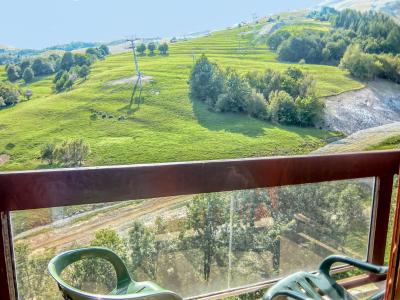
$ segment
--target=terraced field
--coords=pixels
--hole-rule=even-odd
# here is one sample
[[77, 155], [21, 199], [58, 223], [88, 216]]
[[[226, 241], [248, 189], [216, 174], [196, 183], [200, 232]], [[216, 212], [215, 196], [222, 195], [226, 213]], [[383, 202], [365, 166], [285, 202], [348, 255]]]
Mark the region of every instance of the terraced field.
[[[189, 99], [187, 82], [194, 59], [205, 53], [210, 59], [224, 68], [231, 67], [242, 73], [269, 68], [283, 70], [291, 65], [278, 62], [274, 53], [267, 50], [265, 45], [252, 47], [253, 26], [215, 32], [207, 36], [170, 45], [170, 54], [166, 56], [144, 56], [139, 58], [143, 73], [154, 79], [144, 87], [144, 104], [128, 109], [132, 86], [126, 84], [109, 86], [109, 81], [133, 77], [134, 71], [131, 52], [113, 55], [93, 65], [88, 80], [75, 84], [73, 90], [57, 95], [52, 90], [52, 77], [42, 78], [27, 86], [20, 83], [22, 89], [32, 89], [34, 94], [30, 101], [24, 101], [13, 107], [0, 111], [0, 154], [8, 154], [11, 159], [0, 167], [4, 170], [47, 168], [38, 158], [42, 145], [52, 142], [59, 142], [65, 139], [82, 137], [90, 144], [92, 152], [87, 161], [86, 165], [105, 165], [231, 158], [272, 155], [308, 153], [323, 145], [335, 135], [321, 130], [279, 126], [254, 119], [243, 115], [210, 113], [203, 104]], [[335, 67], [315, 65], [298, 65], [315, 76], [319, 96], [327, 96], [362, 87], [361, 83], [353, 80], [343, 71]], [[90, 117], [93, 110], [104, 113], [107, 117], [94, 120]], [[0, 80], [4, 78], [4, 68], [0, 72]], [[128, 116], [123, 120], [117, 120], [121, 116]]]

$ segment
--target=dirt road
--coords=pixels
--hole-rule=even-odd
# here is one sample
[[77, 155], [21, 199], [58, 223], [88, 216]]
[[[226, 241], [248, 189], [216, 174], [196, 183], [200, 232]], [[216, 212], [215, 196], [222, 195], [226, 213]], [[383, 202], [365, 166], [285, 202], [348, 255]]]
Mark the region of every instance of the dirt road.
[[96, 231], [105, 228], [112, 228], [118, 232], [127, 228], [131, 223], [144, 217], [148, 218], [152, 215], [160, 215], [167, 211], [176, 205], [192, 199], [192, 196], [178, 196], [174, 197], [156, 198], [143, 201], [139, 204], [132, 203], [131, 205], [125, 206], [111, 211], [100, 213], [95, 216], [82, 221], [69, 224], [40, 233], [25, 240], [29, 243], [33, 253], [40, 250], [53, 248], [60, 250], [76, 245], [87, 245], [93, 238]]

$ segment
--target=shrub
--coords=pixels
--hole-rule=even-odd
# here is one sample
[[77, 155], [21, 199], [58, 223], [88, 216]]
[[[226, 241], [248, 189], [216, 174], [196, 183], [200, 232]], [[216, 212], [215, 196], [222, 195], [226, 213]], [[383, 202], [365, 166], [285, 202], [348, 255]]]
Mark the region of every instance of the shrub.
[[257, 92], [253, 90], [247, 104], [247, 111], [249, 115], [256, 118], [261, 119], [267, 120], [268, 118], [268, 113], [266, 104], [267, 104], [262, 94], [258, 93]]
[[6, 69], [7, 75], [7, 77], [9, 81], [13, 82], [19, 79], [20, 77], [20, 73], [21, 71], [19, 67], [15, 65], [8, 65]]
[[34, 60], [32, 64], [32, 69], [34, 73], [35, 76], [48, 75], [54, 73], [54, 69], [51, 63], [48, 61], [42, 58], [38, 58]]
[[271, 50], [277, 50], [280, 45], [292, 35], [288, 32], [284, 30], [278, 30], [268, 37], [267, 42], [267, 44]]
[[54, 153], [55, 145], [53, 144], [47, 144], [42, 147], [40, 156], [41, 160], [46, 162], [51, 165], [52, 164], [53, 164], [54, 157]]
[[25, 83], [30, 83], [34, 78], [34, 73], [32, 69], [32, 68], [29, 67], [25, 69], [23, 73], [22, 77]]
[[53, 155], [54, 160], [61, 165], [67, 167], [77, 167], [81, 166], [86, 158], [90, 153], [90, 146], [82, 139], [75, 139], [71, 140], [67, 140], [58, 145], [54, 148]]
[[321, 100], [314, 96], [309, 96], [305, 98], [298, 97], [295, 102], [297, 109], [298, 116], [297, 117], [299, 126], [312, 126], [321, 122], [324, 108], [324, 104]]
[[287, 92], [283, 91], [275, 91], [271, 93], [269, 98], [270, 102], [269, 107], [269, 111], [272, 121], [282, 124], [293, 125], [297, 123], [297, 109], [293, 98]]
[[0, 97], [2, 98], [5, 105], [3, 106], [9, 106], [15, 104], [19, 102], [20, 92], [13, 84], [6, 82], [1, 82], [0, 80]]
[[354, 77], [365, 80], [365, 79], [369, 80], [374, 78], [378, 75], [379, 69], [378, 65], [375, 62], [374, 56], [363, 52], [358, 44], [354, 44], [349, 46], [344, 55], [340, 63], [340, 67], [348, 70]]
[[226, 80], [225, 84], [226, 88], [225, 92], [219, 96], [215, 106], [215, 110], [219, 112], [247, 112], [248, 105], [249, 99], [251, 95], [251, 89], [247, 81], [245, 80], [234, 71], [232, 70], [228, 70], [226, 76]]

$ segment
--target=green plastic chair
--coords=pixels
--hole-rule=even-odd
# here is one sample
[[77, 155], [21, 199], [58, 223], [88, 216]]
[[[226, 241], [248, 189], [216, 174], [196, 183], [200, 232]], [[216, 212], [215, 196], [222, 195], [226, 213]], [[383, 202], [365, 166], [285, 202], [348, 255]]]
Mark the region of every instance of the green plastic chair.
[[[284, 299], [287, 298], [297, 300], [324, 300], [323, 296], [327, 296], [328, 299], [333, 300], [355, 300], [357, 299], [336, 282], [330, 275], [330, 269], [334, 263], [344, 263], [358, 268], [362, 270], [376, 274], [386, 274], [388, 269], [387, 267], [378, 266], [358, 260], [343, 256], [334, 255], [327, 258], [321, 263], [317, 273], [298, 272], [285, 278], [280, 281], [266, 292], [263, 297], [263, 300], [272, 300], [280, 296]], [[367, 299], [370, 300], [379, 300], [384, 298], [384, 290]]]
[[[117, 300], [145, 299], [150, 300], [182, 300], [182, 297], [171, 291], [166, 290], [151, 282], [136, 282], [132, 280], [124, 263], [118, 255], [109, 249], [97, 247], [78, 249], [65, 252], [58, 255], [51, 260], [48, 265], [48, 270], [50, 274], [56, 281], [65, 300]], [[76, 289], [65, 282], [61, 277], [61, 273], [65, 268], [74, 263], [85, 258], [100, 258], [109, 261], [113, 266], [115, 270], [117, 278], [117, 284], [115, 289], [108, 295], [100, 295], [89, 293]]]

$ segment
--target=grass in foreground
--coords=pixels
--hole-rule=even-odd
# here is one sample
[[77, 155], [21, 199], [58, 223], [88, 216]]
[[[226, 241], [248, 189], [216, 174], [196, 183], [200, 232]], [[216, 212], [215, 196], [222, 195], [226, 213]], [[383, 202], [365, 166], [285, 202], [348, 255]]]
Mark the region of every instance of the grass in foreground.
[[[87, 161], [87, 165], [104, 165], [218, 159], [275, 155], [287, 155], [307, 153], [324, 145], [333, 134], [318, 129], [277, 126], [242, 115], [232, 114], [218, 114], [209, 112], [203, 104], [189, 101], [187, 80], [193, 63], [193, 56], [198, 57], [203, 53], [223, 67], [233, 67], [243, 73], [254, 70], [264, 71], [266, 67], [282, 70], [292, 65], [278, 62], [274, 53], [267, 51], [265, 47], [250, 47], [251, 27], [216, 32], [208, 36], [171, 45], [169, 56], [139, 57], [143, 74], [153, 77], [153, 81], [143, 88], [144, 103], [139, 107], [135, 105], [129, 111], [128, 106], [132, 89], [130, 85], [108, 85], [109, 81], [133, 76], [134, 70], [131, 53], [114, 55], [93, 65], [88, 80], [75, 85], [72, 91], [55, 95], [52, 91], [52, 77], [44, 78], [21, 88], [32, 89], [34, 95], [31, 100], [0, 111], [0, 152], [11, 155], [11, 160], [0, 168], [7, 170], [46, 168], [38, 158], [42, 145], [70, 138], [84, 138], [91, 146], [92, 152]], [[346, 73], [334, 67], [314, 65], [298, 65], [303, 69], [313, 74], [317, 81], [318, 94], [322, 97], [361, 87], [360, 83], [349, 78]], [[91, 110], [103, 112], [108, 117], [91, 119]], [[118, 121], [120, 115], [128, 116], [128, 120]], [[239, 35], [241, 42], [241, 48], [238, 52], [237, 41]]]

